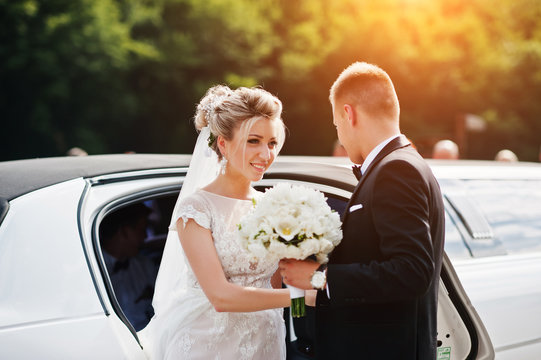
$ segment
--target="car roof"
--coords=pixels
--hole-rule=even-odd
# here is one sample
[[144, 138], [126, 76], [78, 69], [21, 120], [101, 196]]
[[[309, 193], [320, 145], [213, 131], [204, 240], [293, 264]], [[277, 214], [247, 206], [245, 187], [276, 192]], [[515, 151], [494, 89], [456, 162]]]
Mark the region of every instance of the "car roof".
[[[141, 170], [185, 167], [189, 165], [191, 155], [163, 154], [110, 154], [101, 155], [41, 158], [0, 162], [0, 197], [8, 201], [29, 192], [54, 184], [81, 177], [86, 178], [109, 174]], [[541, 164], [524, 162], [510, 163], [491, 161], [461, 160], [435, 160], [427, 159], [429, 164], [438, 179], [541, 179]], [[347, 157], [303, 156], [280, 156], [271, 169], [274, 172], [294, 172], [299, 171], [299, 164], [303, 164], [302, 171], [308, 174], [315, 175], [319, 172], [338, 166], [344, 170], [332, 175], [334, 179], [342, 178], [349, 169], [351, 162]], [[351, 183], [351, 179], [345, 181]]]
[[[192, 155], [178, 154], [108, 154], [106, 155], [72, 156], [28, 159], [0, 162], [0, 200], [8, 201], [38, 189], [77, 178], [91, 178], [111, 174], [125, 173], [143, 170], [188, 167]], [[299, 162], [303, 164], [303, 172], [309, 175], [315, 176], [323, 170], [336, 167], [341, 164], [348, 168], [346, 159], [330, 158], [312, 156], [279, 156], [280, 164], [274, 164], [272, 169], [274, 173], [288, 172], [295, 172], [298, 168]]]
[[[497, 180], [541, 180], [541, 163], [525, 162], [507, 162], [487, 160], [444, 160], [426, 159], [436, 177], [440, 180], [445, 179], [478, 180], [488, 179]], [[336, 164], [348, 167], [352, 165], [351, 161], [346, 157], [289, 157], [285, 156], [291, 160], [304, 158], [315, 161]]]
[[30, 159], [0, 162], [0, 198], [10, 200], [27, 193], [50, 185], [81, 177], [85, 178], [114, 173], [141, 170], [145, 169], [172, 168], [189, 165], [190, 155], [152, 154], [112, 154], [110, 155], [75, 156]]
[[436, 160], [428, 159], [427, 161], [438, 180], [447, 179], [476, 180], [541, 180], [541, 164], [529, 162], [507, 162], [479, 160]]

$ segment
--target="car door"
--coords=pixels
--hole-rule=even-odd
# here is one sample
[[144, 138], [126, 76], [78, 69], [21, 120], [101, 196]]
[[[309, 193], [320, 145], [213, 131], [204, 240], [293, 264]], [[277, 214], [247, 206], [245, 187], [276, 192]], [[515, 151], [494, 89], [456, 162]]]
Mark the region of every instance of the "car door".
[[[100, 225], [105, 218], [123, 208], [151, 202], [164, 201], [168, 204], [167, 209], [171, 211], [179, 192], [185, 169], [165, 169], [161, 170], [148, 170], [105, 175], [87, 179], [87, 186], [81, 202], [79, 213], [81, 235], [91, 271], [94, 276], [95, 285], [111, 327], [114, 331], [115, 341], [123, 346], [125, 359], [146, 359], [138, 337], [134, 322], [127, 310], [122, 308], [120, 299], [123, 295], [112, 284], [112, 275], [107, 268], [104, 254], [100, 241]], [[144, 254], [150, 259], [157, 259], [157, 268], [163, 249], [163, 244], [153, 252]], [[148, 238], [153, 242], [159, 243], [160, 234], [153, 234]], [[169, 222], [170, 212], [165, 216]], [[150, 251], [151, 245], [144, 251]]]

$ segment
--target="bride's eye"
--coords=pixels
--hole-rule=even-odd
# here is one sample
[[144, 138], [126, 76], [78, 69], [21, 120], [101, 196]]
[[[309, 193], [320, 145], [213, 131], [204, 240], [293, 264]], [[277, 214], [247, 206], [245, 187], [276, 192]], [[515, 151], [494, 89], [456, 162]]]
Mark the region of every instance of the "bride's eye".
[[270, 149], [271, 148], [275, 148], [278, 144], [278, 142], [276, 141], [272, 141], [268, 143]]
[[248, 143], [253, 144], [257, 144], [259, 143], [259, 139], [255, 138], [251, 138], [253, 139], [249, 139], [248, 142]]

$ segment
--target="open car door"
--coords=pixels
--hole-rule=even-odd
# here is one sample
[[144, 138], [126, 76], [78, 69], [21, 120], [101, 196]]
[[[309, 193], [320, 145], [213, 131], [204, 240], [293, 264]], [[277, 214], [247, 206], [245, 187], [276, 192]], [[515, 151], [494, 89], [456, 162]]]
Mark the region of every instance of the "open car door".
[[485, 360], [494, 359], [494, 349], [485, 327], [462, 286], [448, 256], [444, 254], [440, 283], [438, 299], [438, 314], [437, 318], [438, 334], [437, 360], [450, 359], [481, 359]]

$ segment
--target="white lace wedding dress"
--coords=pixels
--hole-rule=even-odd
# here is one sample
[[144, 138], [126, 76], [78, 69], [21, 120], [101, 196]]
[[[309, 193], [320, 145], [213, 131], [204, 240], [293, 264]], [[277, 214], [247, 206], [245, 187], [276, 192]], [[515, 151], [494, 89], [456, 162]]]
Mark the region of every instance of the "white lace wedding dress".
[[[217, 359], [229, 360], [252, 359], [285, 359], [285, 329], [282, 309], [275, 309], [246, 313], [216, 312], [201, 289], [190, 267], [186, 266], [186, 285], [171, 291], [171, 300], [165, 309], [155, 309], [156, 313], [146, 328], [139, 332], [141, 343], [151, 359]], [[244, 286], [263, 288], [271, 288], [270, 279], [277, 269], [277, 263], [264, 260], [257, 261], [241, 247], [237, 237], [237, 225], [240, 219], [252, 206], [251, 200], [242, 200], [225, 197], [202, 190], [198, 190], [191, 195], [182, 200], [178, 214], [185, 222], [189, 219], [193, 219], [201, 226], [211, 230], [215, 246], [228, 281]]]

